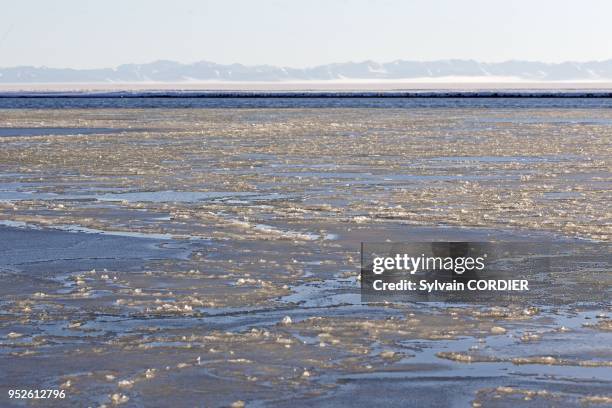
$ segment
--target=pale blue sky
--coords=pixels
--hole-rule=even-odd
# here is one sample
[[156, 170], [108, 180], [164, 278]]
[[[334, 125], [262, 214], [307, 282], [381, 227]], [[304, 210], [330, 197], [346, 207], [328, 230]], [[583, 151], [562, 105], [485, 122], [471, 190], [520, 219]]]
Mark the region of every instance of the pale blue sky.
[[570, 60], [586, 61], [612, 58], [612, 1], [606, 0], [347, 0], [165, 0], [52, 0], [4, 0], [0, 9], [0, 66], [43, 65], [54, 67], [106, 67], [126, 63], [141, 63], [161, 59], [189, 62], [207, 60], [221, 63], [268, 64], [302, 67], [334, 62], [373, 60], [384, 62], [399, 59], [422, 60], [466, 58], [492, 62], [513, 59], [537, 60], [551, 62]]

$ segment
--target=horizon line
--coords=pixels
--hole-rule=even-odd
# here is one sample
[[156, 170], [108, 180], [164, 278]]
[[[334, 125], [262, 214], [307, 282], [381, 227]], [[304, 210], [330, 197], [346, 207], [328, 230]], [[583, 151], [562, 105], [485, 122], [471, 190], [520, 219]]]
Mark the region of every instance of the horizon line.
[[124, 66], [137, 65], [146, 65], [164, 62], [168, 62], [181, 65], [193, 65], [201, 63], [207, 63], [226, 66], [239, 65], [246, 67], [269, 67], [294, 69], [298, 70], [303, 69], [310, 69], [325, 66], [345, 64], [358, 64], [373, 63], [382, 65], [391, 64], [398, 62], [423, 63], [456, 62], [473, 62], [490, 65], [516, 62], [527, 63], [536, 63], [550, 65], [598, 63], [612, 62], [612, 56], [607, 58], [584, 60], [564, 60], [556, 62], [537, 60], [515, 58], [496, 61], [488, 61], [471, 58], [447, 58], [420, 60], [416, 59], [405, 59], [399, 58], [381, 62], [373, 59], [340, 61], [303, 66], [278, 65], [269, 63], [257, 63], [251, 64], [239, 62], [221, 63], [205, 59], [196, 60], [187, 62], [164, 58], [160, 58], [144, 62], [127, 62], [113, 65], [84, 68], [77, 68], [69, 66], [54, 66], [30, 64], [25, 64], [6, 66], [0, 66], [0, 69], [8, 69], [30, 67], [40, 69], [56, 69], [89, 70], [114, 69]]

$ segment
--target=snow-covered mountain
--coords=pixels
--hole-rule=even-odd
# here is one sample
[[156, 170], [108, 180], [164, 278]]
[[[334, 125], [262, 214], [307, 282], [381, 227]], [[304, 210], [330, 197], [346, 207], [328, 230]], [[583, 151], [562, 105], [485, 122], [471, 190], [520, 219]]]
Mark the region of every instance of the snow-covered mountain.
[[443, 78], [465, 79], [502, 78], [514, 80], [537, 81], [612, 81], [612, 59], [603, 61], [550, 63], [522, 61], [511, 61], [496, 63], [484, 63], [472, 60], [462, 60], [456, 59], [424, 62], [400, 60], [386, 63], [378, 63], [373, 61], [338, 63], [305, 68], [278, 67], [269, 65], [247, 66], [240, 64], [225, 65], [204, 61], [188, 64], [162, 60], [144, 64], [131, 64], [121, 65], [115, 68], [85, 69], [55, 68], [24, 66], [0, 68], [0, 83], [122, 83], [155, 82], [242, 81], [317, 81], [340, 80], [393, 80], [430, 79], [435, 80]]

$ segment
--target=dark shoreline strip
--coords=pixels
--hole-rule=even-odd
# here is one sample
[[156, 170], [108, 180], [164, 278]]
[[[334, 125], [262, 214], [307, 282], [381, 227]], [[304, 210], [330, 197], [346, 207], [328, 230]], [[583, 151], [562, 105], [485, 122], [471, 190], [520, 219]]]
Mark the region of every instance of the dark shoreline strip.
[[298, 99], [334, 99], [357, 98], [361, 99], [402, 98], [409, 99], [422, 98], [426, 99], [433, 98], [557, 98], [612, 98], [612, 91], [478, 91], [439, 91], [433, 92], [427, 91], [419, 92], [314, 92], [282, 92], [210, 91], [149, 91], [147, 92], [9, 92], [0, 93], [0, 98], [6, 99], [71, 98], [107, 98], [111, 99], [136, 98], [149, 98], [186, 99], [190, 98], [207, 99], [239, 98], [248, 99], [273, 99], [277, 98]]

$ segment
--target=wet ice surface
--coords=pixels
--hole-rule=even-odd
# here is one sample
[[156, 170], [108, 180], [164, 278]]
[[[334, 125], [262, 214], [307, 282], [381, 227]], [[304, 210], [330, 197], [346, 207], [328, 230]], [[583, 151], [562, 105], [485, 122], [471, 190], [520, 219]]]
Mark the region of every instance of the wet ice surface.
[[227, 406], [242, 400], [249, 406], [377, 405], [404, 406], [531, 406], [611, 404], [610, 302], [595, 300], [594, 293], [609, 290], [609, 274], [584, 276], [582, 284], [591, 291], [565, 290], [563, 306], [547, 305], [546, 296], [559, 296], [558, 290], [539, 296], [537, 302], [498, 306], [427, 303], [361, 304], [358, 289], [359, 245], [361, 241], [534, 239], [610, 241], [610, 150], [612, 110], [590, 109], [437, 109], [141, 110], [4, 110], [0, 127], [43, 128], [141, 129], [127, 133], [53, 134], [0, 138], [0, 365], [0, 390], [4, 396], [8, 388], [64, 388], [74, 406]]
[[131, 130], [129, 129], [108, 128], [74, 127], [0, 127], [0, 137], [19, 137], [42, 136], [65, 135], [77, 135], [100, 134], [115, 134]]

